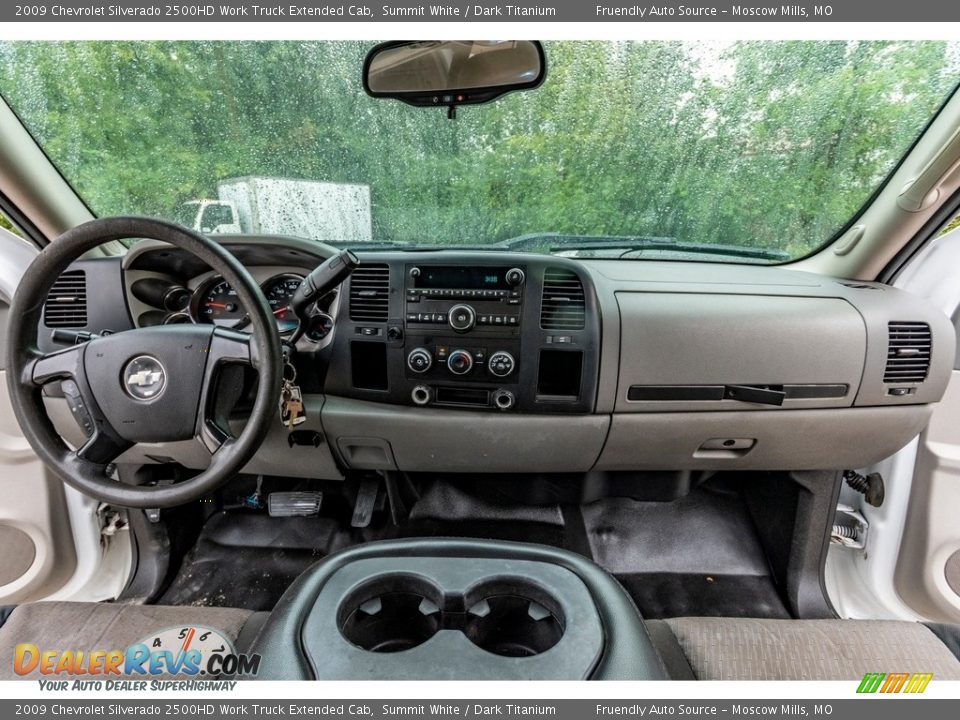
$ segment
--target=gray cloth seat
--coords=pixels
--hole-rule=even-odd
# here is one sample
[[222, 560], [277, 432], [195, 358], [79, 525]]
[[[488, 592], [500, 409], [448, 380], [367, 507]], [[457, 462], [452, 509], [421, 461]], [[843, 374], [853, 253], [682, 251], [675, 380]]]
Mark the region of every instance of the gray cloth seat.
[[17, 606], [0, 628], [0, 680], [35, 679], [43, 677], [38, 671], [25, 675], [16, 675], [13, 668], [14, 651], [17, 644], [31, 643], [41, 650], [108, 650], [124, 649], [154, 633], [173, 627], [200, 626], [217, 630], [232, 642], [238, 652], [242, 652], [267, 614], [237, 609], [209, 607], [183, 607], [82, 602], [40, 602]]
[[860, 680], [869, 672], [931, 672], [937, 680], [960, 680], [960, 662], [935, 631], [920, 623], [880, 620], [772, 620], [693, 617], [646, 622], [649, 632], [672, 678], [707, 680]]

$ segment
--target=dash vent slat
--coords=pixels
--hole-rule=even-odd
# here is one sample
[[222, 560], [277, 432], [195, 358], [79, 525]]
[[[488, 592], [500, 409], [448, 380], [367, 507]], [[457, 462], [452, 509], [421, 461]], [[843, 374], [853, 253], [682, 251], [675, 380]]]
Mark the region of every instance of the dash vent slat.
[[884, 379], [884, 383], [919, 383], [926, 380], [930, 368], [932, 348], [932, 337], [929, 325], [921, 322], [889, 322], [888, 327], [888, 353]]
[[559, 268], [549, 268], [545, 271], [543, 287], [540, 321], [541, 328], [545, 330], [582, 330], [585, 326], [585, 297], [582, 282], [573, 271]]
[[56, 281], [48, 294], [44, 308], [44, 325], [48, 327], [61, 327], [82, 328], [88, 325], [86, 276], [84, 270], [75, 270], [62, 273]]
[[351, 321], [385, 323], [389, 316], [389, 298], [390, 290], [389, 267], [385, 264], [359, 265], [350, 278], [349, 312]]

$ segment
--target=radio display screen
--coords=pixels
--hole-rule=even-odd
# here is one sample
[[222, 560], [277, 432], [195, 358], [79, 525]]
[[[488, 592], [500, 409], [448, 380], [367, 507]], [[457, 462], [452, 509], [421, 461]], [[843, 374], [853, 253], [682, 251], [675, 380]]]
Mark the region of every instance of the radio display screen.
[[504, 278], [509, 268], [504, 267], [427, 266], [420, 268], [420, 275], [415, 280], [415, 287], [419, 289], [493, 289], [502, 290], [511, 288]]

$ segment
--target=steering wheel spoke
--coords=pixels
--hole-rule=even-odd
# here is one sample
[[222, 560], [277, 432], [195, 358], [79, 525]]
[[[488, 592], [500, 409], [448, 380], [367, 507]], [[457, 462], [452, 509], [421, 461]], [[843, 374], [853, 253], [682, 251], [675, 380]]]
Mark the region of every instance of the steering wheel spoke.
[[55, 352], [43, 354], [36, 350], [33, 359], [28, 361], [21, 377], [21, 382], [28, 387], [38, 388], [58, 380], [77, 378], [81, 375], [85, 347], [81, 345], [76, 345]]
[[258, 367], [257, 354], [249, 333], [221, 327], [216, 327], [213, 332], [208, 353], [208, 372], [212, 371], [219, 363], [243, 363]]
[[97, 426], [89, 439], [75, 452], [78, 458], [99, 465], [106, 465], [114, 460], [134, 443], [124, 440], [116, 435], [110, 427]]

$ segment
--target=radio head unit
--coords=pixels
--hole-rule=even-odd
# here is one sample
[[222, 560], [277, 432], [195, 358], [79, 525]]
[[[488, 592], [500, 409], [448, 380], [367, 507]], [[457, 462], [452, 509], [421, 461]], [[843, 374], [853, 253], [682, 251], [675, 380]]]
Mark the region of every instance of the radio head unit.
[[406, 268], [405, 297], [405, 320], [407, 327], [446, 325], [457, 334], [479, 331], [503, 331], [513, 335], [520, 328], [522, 317], [523, 287], [526, 276], [523, 267], [509, 266], [451, 266], [437, 265], [419, 266], [411, 265]]
[[412, 267], [409, 274], [413, 282], [412, 287], [418, 289], [459, 289], [482, 290], [508, 290], [519, 283], [511, 284], [506, 277], [512, 268], [506, 267], [446, 266]]

